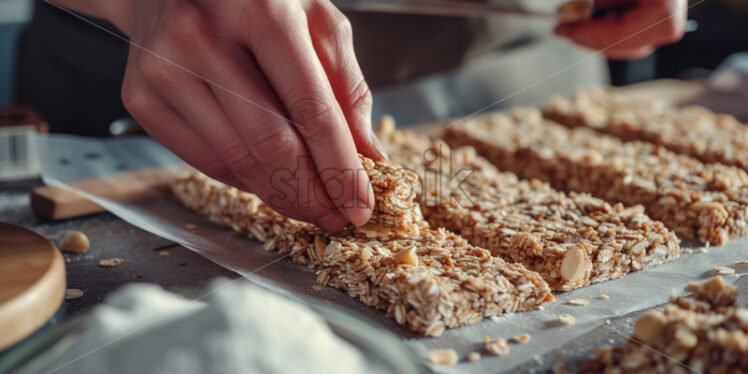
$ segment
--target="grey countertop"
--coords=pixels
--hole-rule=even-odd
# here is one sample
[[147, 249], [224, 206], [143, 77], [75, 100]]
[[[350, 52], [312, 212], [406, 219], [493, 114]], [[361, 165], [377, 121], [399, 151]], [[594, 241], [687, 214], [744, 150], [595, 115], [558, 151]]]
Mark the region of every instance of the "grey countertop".
[[[34, 216], [29, 206], [29, 190], [41, 184], [40, 180], [12, 184], [0, 184], [0, 221], [19, 225], [58, 239], [70, 230], [83, 231], [91, 240], [91, 249], [81, 254], [63, 252], [66, 263], [67, 287], [83, 290], [83, 298], [65, 301], [65, 316], [79, 315], [86, 312], [99, 303], [111, 292], [126, 284], [140, 282], [157, 284], [165, 289], [193, 299], [200, 297], [204, 286], [216, 277], [236, 278], [238, 275], [175, 243], [151, 234], [127, 223], [112, 214], [105, 213], [58, 222], [48, 222]], [[110, 268], [98, 267], [99, 260], [114, 257], [129, 259], [133, 262]], [[162, 250], [169, 256], [161, 255]]]

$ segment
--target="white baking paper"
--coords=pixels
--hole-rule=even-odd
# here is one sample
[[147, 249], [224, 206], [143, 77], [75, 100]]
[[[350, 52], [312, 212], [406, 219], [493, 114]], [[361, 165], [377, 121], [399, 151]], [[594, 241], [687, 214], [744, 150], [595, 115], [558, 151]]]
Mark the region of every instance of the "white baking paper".
[[[707, 248], [706, 253], [684, 253], [679, 259], [613, 280], [569, 292], [556, 294], [556, 301], [539, 310], [513, 314], [486, 320], [470, 326], [445, 331], [441, 337], [425, 338], [402, 328], [379, 312], [361, 303], [343, 292], [329, 287], [321, 291], [312, 290], [317, 279], [311, 271], [276, 254], [263, 251], [259, 243], [236, 234], [185, 208], [165, 191], [156, 191], [151, 195], [138, 200], [125, 202], [108, 200], [84, 191], [79, 191], [126, 221], [152, 233], [177, 242], [215, 262], [261, 285], [288, 296], [303, 295], [318, 299], [327, 299], [351, 311], [367, 316], [401, 337], [427, 361], [428, 350], [436, 348], [454, 348], [462, 359], [455, 367], [431, 366], [437, 373], [472, 373], [545, 372], [559, 359], [568, 362], [570, 367], [588, 358], [602, 344], [622, 342], [637, 312], [664, 304], [672, 292], [681, 292], [686, 282], [708, 278], [713, 275], [715, 266], [735, 267], [736, 274], [725, 277], [731, 284], [748, 272], [748, 266], [733, 266], [735, 261], [748, 259], [748, 242], [745, 238], [734, 240], [723, 246]], [[163, 172], [176, 174], [183, 166], [175, 156], [153, 141], [145, 138], [105, 140], [50, 135], [39, 138], [39, 148], [47, 151], [42, 156], [43, 176], [46, 183], [61, 185], [87, 178], [110, 176], [116, 173], [160, 166], [171, 166]], [[483, 336], [508, 338], [521, 333], [529, 333], [532, 339], [526, 344], [510, 344], [510, 354], [501, 357], [489, 355], [483, 348]], [[553, 322], [564, 312], [576, 317], [576, 324], [561, 327]], [[471, 364], [463, 358], [472, 351], [482, 352], [484, 358]], [[571, 298], [584, 298], [591, 302], [586, 306], [572, 306], [564, 303]], [[198, 225], [198, 235], [185, 228], [186, 223]], [[683, 248], [697, 249], [699, 244], [683, 242]], [[607, 300], [600, 298], [601, 293], [610, 296]], [[744, 292], [740, 299], [745, 302]]]

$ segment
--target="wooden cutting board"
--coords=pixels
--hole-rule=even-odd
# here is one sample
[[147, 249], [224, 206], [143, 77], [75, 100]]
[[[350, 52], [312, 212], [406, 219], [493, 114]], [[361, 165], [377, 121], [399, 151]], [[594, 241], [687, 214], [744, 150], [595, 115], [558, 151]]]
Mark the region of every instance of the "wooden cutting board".
[[63, 257], [52, 241], [33, 231], [17, 226], [0, 222], [0, 351], [1, 351], [22, 340], [44, 325], [58, 310], [64, 299], [66, 287], [65, 267]]

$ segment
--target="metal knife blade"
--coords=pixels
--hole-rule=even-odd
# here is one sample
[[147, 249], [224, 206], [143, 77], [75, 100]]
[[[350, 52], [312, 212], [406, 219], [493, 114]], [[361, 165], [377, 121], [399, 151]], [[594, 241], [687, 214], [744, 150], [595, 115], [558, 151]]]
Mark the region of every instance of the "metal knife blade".
[[368, 12], [378, 12], [429, 15], [464, 17], [487, 17], [501, 15], [517, 15], [559, 18], [565, 21], [572, 21], [587, 18], [591, 15], [593, 6], [592, 0], [573, 0], [565, 2], [543, 0], [548, 6], [537, 7], [538, 2], [532, 7], [524, 5], [525, 2], [493, 1], [484, 2], [460, 0], [332, 0], [334, 4], [344, 10]]

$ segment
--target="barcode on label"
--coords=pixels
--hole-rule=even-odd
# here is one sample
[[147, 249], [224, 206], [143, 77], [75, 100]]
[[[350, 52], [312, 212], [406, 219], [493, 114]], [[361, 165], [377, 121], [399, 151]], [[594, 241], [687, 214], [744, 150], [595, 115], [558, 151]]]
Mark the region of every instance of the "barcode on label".
[[0, 181], [9, 181], [30, 178], [37, 176], [40, 170], [39, 165], [39, 161], [34, 137], [36, 133], [34, 126], [19, 126], [0, 130]]

